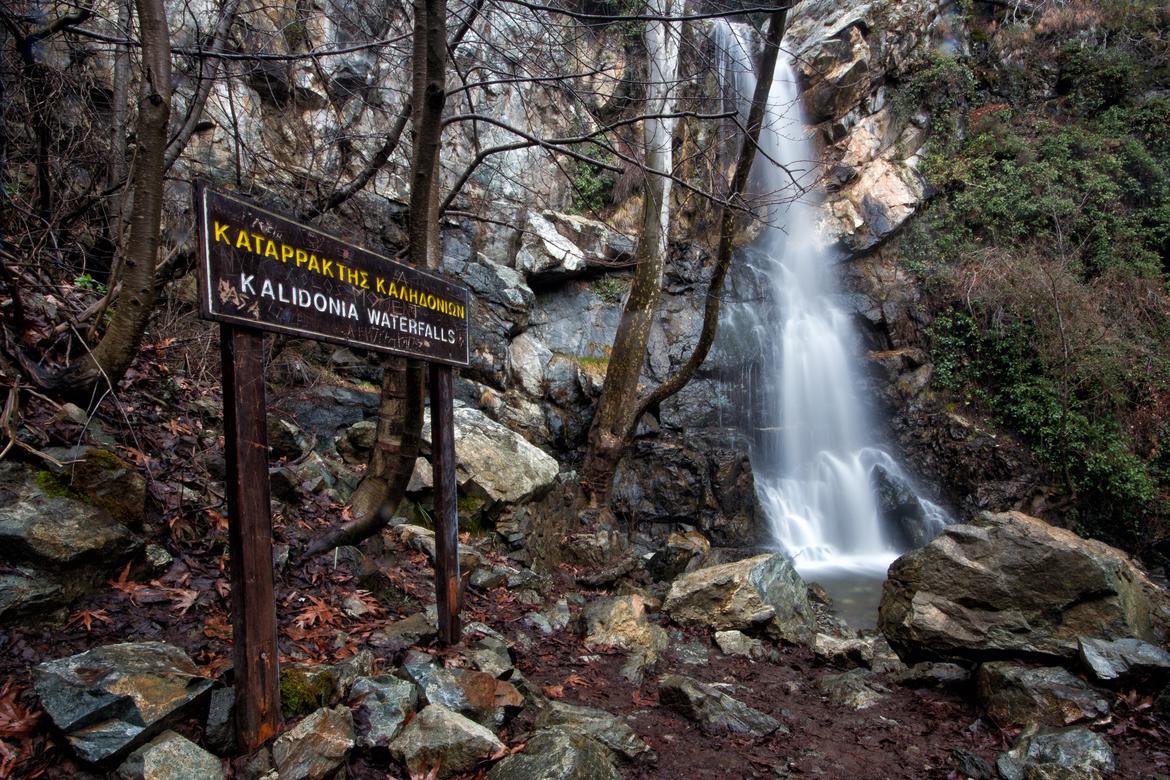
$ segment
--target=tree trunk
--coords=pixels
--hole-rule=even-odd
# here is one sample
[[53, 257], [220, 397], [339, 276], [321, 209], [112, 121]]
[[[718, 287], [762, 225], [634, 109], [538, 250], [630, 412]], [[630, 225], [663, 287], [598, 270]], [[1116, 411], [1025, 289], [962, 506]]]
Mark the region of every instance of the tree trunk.
[[121, 277], [122, 286], [110, 325], [98, 344], [69, 368], [51, 375], [33, 368], [31, 372], [40, 385], [54, 391], [87, 396], [98, 383], [104, 380], [112, 389], [123, 376], [136, 356], [155, 303], [155, 273], [160, 237], [164, 165], [171, 100], [171, 63], [168, 26], [162, 0], [136, 0], [141, 36], [142, 78], [135, 132], [136, 140], [135, 162], [131, 173], [132, 203]]
[[[589, 432], [581, 485], [590, 506], [607, 506], [617, 464], [628, 443], [636, 421], [633, 416], [651, 328], [660, 301], [669, 235], [670, 204], [674, 119], [648, 118], [643, 121], [646, 176], [644, 187], [643, 226], [636, 256], [635, 275], [612, 348], [600, 399]], [[646, 115], [672, 113], [678, 74], [679, 31], [675, 22], [651, 21], [646, 24], [645, 38], [649, 60]], [[648, 0], [647, 13], [659, 16], [670, 16], [674, 0]]]
[[[421, 361], [390, 357], [384, 361], [377, 441], [365, 474], [355, 493], [352, 508], [354, 519], [312, 543], [305, 555], [314, 555], [344, 544], [353, 544], [379, 531], [388, 521], [404, 495], [418, 455], [423, 412], [424, 373]], [[439, 184], [438, 178], [442, 112], [445, 103], [446, 31], [446, 0], [415, 0], [412, 107], [414, 132], [409, 209], [409, 263], [420, 268], [437, 268], [441, 254], [437, 215]]]
[[[677, 392], [689, 382], [707, 356], [717, 331], [723, 283], [733, 257], [736, 211], [729, 205], [724, 205], [721, 213], [719, 242], [715, 269], [706, 294], [703, 326], [695, 350], [681, 369], [652, 391], [638, 398], [636, 383], [645, 355], [645, 340], [638, 352], [621, 355], [623, 364], [620, 414], [606, 412], [615, 424], [608, 424], [602, 413], [612, 376], [616, 382], [618, 376], [607, 373], [605, 387], [590, 434], [583, 472], [583, 491], [589, 494], [590, 506], [607, 507], [614, 474], [622, 456], [628, 448], [638, 421], [646, 411]], [[742, 141], [726, 202], [732, 204], [742, 196], [754, 161], [781, 40], [787, 20], [787, 9], [781, 9], [770, 16], [759, 74], [749, 113], [746, 136]], [[615, 357], [630, 306], [628, 301], [613, 349]], [[660, 295], [660, 283], [653, 297], [655, 306]], [[629, 298], [634, 299], [638, 275]], [[610, 373], [614, 371], [614, 360], [611, 356]], [[635, 367], [632, 382], [629, 377], [631, 368]], [[645, 317], [653, 317], [653, 309]], [[636, 275], [644, 271], [640, 266]]]

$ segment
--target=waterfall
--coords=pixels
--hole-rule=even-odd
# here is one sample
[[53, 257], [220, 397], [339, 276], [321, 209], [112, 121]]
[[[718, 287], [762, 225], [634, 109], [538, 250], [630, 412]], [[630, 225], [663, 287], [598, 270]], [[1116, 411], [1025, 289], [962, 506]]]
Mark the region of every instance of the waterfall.
[[[753, 440], [752, 461], [759, 501], [768, 518], [773, 544], [790, 556], [802, 574], [848, 570], [883, 577], [888, 564], [909, 546], [903, 529], [893, 528], [880, 512], [876, 484], [879, 477], [902, 487], [918, 505], [913, 522], [920, 525], [919, 544], [948, 521], [942, 509], [919, 496], [898, 462], [879, 446], [859, 393], [858, 369], [860, 357], [850, 316], [839, 306], [831, 259], [820, 243], [817, 225], [819, 159], [804, 122], [795, 70], [783, 55], [778, 62], [753, 173], [753, 191], [770, 194], [766, 223], [760, 238], [742, 254], [757, 279], [763, 301], [729, 306], [724, 323], [752, 353], [755, 400], [746, 420]], [[715, 32], [725, 74], [731, 75], [743, 117], [755, 86], [746, 27], [721, 23]]]

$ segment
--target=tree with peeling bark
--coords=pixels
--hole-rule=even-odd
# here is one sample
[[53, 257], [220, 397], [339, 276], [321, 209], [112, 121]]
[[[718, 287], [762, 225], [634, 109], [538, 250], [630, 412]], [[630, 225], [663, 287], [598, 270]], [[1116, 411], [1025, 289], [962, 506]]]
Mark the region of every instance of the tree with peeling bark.
[[[732, 204], [743, 199], [756, 151], [788, 11], [784, 8], [774, 11], [769, 18], [758, 77], [743, 138], [719, 221], [719, 238], [714, 272], [706, 293], [703, 326], [695, 350], [677, 372], [651, 391], [644, 392], [639, 386], [651, 326], [662, 294], [662, 275], [669, 232], [669, 193], [670, 135], [664, 143], [655, 133], [666, 132], [666, 126], [647, 121], [647, 169], [660, 175], [647, 177], [643, 223], [634, 282], [627, 299], [610, 357], [600, 400], [591, 427], [582, 470], [581, 501], [596, 509], [607, 509], [617, 466], [630, 445], [639, 419], [648, 411], [683, 388], [698, 371], [713, 344], [718, 324], [722, 286], [733, 257], [737, 211]], [[647, 45], [660, 67], [653, 67], [650, 90], [672, 83], [668, 67], [678, 68], [669, 46], [657, 42], [671, 39], [667, 22], [650, 22], [647, 27]], [[659, 14], [669, 15], [669, 4]]]

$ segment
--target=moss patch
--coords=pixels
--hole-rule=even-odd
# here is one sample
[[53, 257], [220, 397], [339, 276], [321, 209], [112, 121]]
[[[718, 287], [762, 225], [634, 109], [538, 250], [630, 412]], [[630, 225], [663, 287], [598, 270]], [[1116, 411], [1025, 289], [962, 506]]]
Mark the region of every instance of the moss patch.
[[280, 670], [280, 694], [283, 715], [287, 718], [309, 713], [329, 704], [336, 692], [337, 684], [336, 674], [330, 669], [322, 667], [291, 667]]

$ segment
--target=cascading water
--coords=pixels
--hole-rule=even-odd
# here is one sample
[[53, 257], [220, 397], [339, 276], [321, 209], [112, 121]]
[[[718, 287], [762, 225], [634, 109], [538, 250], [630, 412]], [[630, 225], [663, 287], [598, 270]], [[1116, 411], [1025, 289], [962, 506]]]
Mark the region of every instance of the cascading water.
[[[754, 410], [748, 423], [753, 437], [752, 461], [758, 496], [769, 521], [775, 544], [791, 557], [799, 571], [825, 583], [847, 572], [852, 579], [880, 579], [901, 549], [893, 529], [883, 528], [873, 480], [875, 466], [896, 482], [910, 486], [895, 459], [874, 444], [872, 428], [859, 397], [854, 368], [859, 362], [850, 318], [837, 304], [831, 261], [818, 241], [815, 191], [819, 170], [816, 152], [806, 135], [795, 72], [784, 57], [778, 62], [753, 174], [755, 190], [770, 194], [769, 218], [761, 236], [744, 254], [765, 290], [762, 297], [773, 305], [731, 305], [724, 323], [735, 333], [751, 333], [757, 366]], [[755, 85], [744, 27], [723, 24], [717, 30], [717, 44], [725, 56], [724, 73], [733, 74], [743, 114]], [[942, 509], [918, 498], [925, 535], [932, 535], [947, 522]]]

